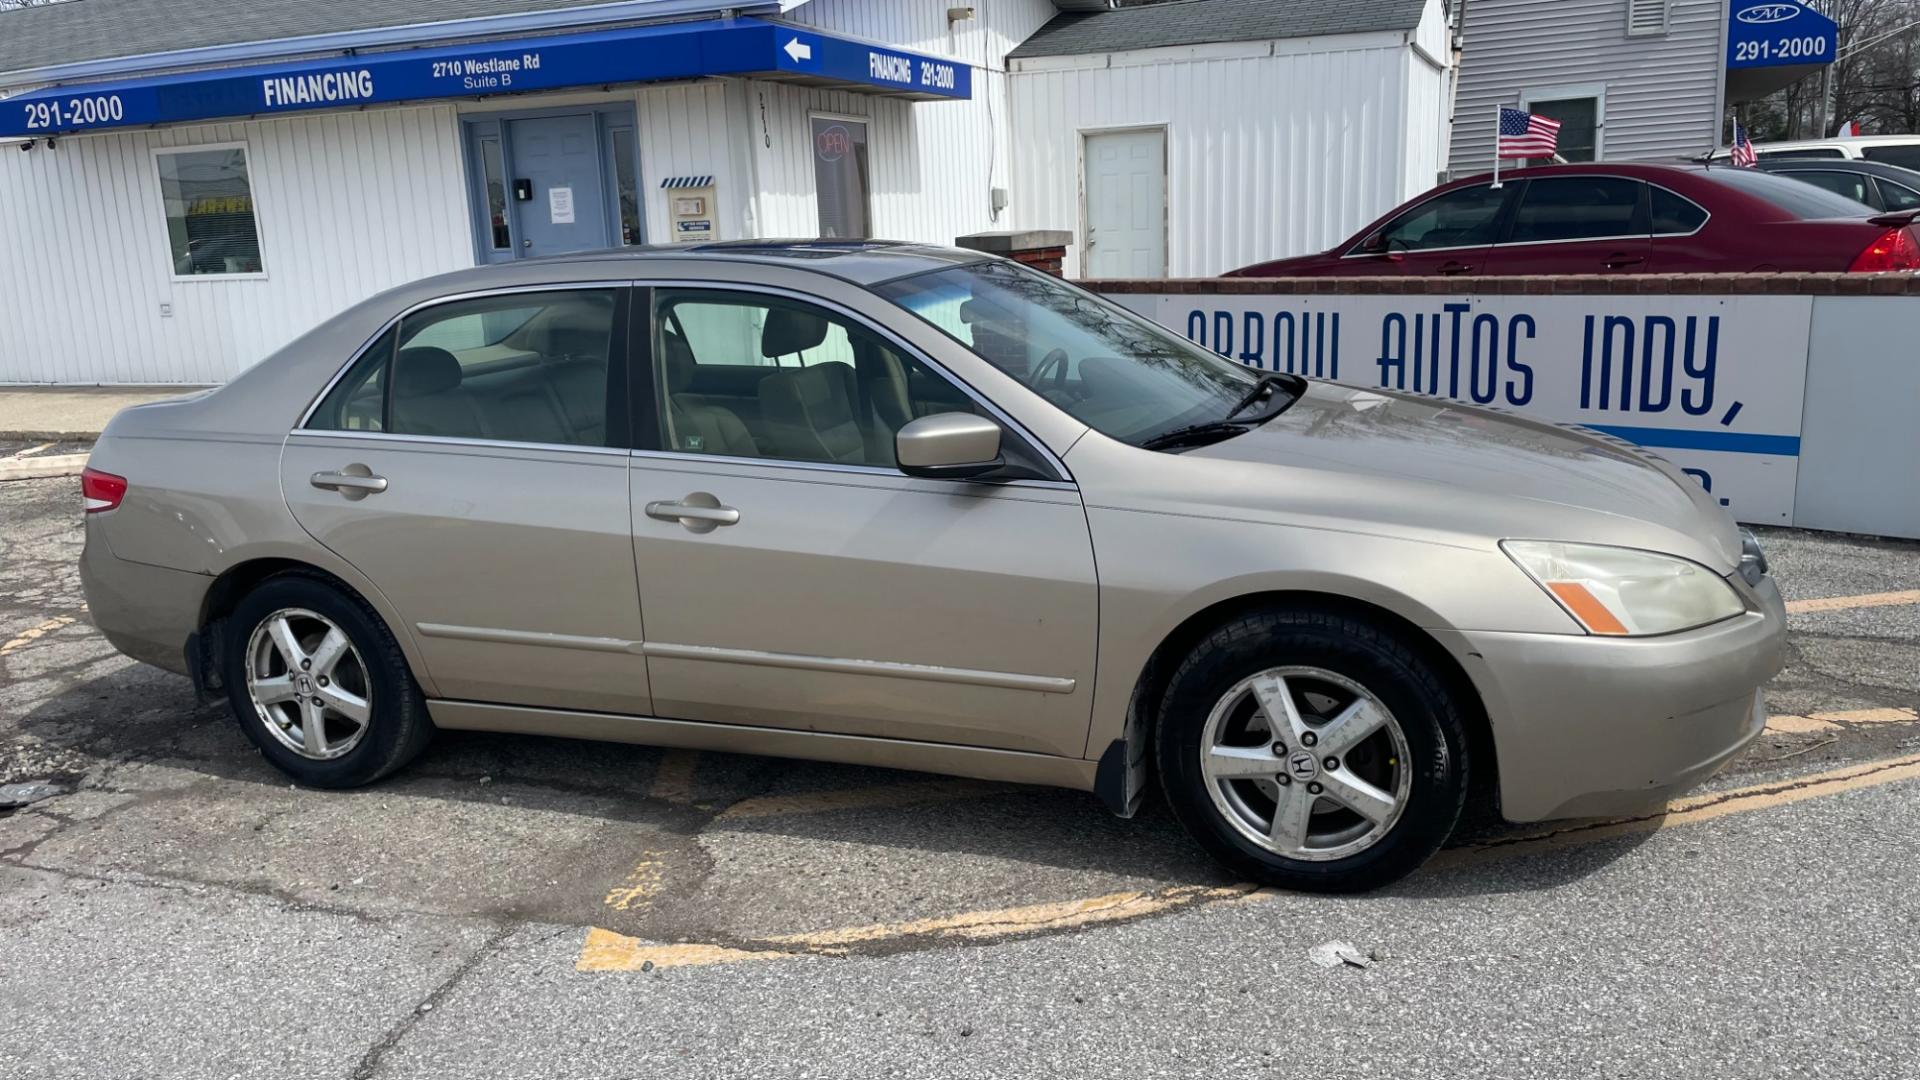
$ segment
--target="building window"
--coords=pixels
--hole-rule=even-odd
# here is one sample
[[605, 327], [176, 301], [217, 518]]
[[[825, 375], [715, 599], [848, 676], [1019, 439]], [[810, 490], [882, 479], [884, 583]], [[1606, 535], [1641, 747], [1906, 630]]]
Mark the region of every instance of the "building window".
[[174, 273], [179, 276], [258, 274], [264, 272], [245, 148], [234, 146], [159, 152], [156, 156]]
[[1524, 106], [1527, 111], [1559, 121], [1561, 125], [1558, 141], [1558, 156], [1569, 162], [1588, 162], [1598, 160], [1600, 155], [1600, 134], [1602, 119], [1602, 100], [1596, 96], [1529, 100]]
[[868, 238], [872, 236], [869, 202], [870, 178], [867, 122], [823, 116], [813, 116], [811, 122], [820, 236], [829, 239]]
[[635, 160], [634, 129], [630, 127], [612, 127], [610, 133], [617, 192], [621, 245], [634, 245], [642, 242], [642, 234]]
[[1652, 36], [1665, 35], [1668, 31], [1668, 0], [1628, 0], [1627, 33], [1631, 36]]

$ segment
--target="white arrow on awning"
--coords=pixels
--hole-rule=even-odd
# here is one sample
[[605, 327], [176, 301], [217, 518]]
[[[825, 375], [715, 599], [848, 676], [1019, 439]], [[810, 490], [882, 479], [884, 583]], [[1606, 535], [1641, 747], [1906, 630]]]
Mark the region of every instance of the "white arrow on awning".
[[784, 46], [784, 50], [795, 63], [811, 59], [812, 51], [810, 45], [804, 44], [797, 37], [792, 39]]

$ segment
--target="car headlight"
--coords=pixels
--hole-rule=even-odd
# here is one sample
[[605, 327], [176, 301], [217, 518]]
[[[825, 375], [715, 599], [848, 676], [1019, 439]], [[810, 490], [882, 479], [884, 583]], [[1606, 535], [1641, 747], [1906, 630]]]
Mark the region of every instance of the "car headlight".
[[1641, 550], [1587, 544], [1526, 540], [1505, 540], [1500, 546], [1592, 635], [1637, 636], [1672, 633], [1726, 619], [1744, 612], [1745, 603], [1727, 581], [1701, 565], [1676, 557]]

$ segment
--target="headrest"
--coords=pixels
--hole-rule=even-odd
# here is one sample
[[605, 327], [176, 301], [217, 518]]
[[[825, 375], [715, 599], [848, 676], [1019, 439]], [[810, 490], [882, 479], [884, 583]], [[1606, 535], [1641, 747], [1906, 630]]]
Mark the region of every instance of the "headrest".
[[662, 362], [667, 392], [679, 393], [687, 389], [693, 381], [696, 362], [688, 343], [677, 334], [662, 333]]
[[462, 370], [456, 357], [446, 349], [430, 346], [419, 346], [401, 349], [396, 356], [394, 380], [394, 392], [396, 396], [416, 397], [445, 392], [458, 387], [462, 378]]
[[767, 320], [763, 328], [761, 347], [762, 355], [770, 358], [800, 353], [818, 346], [824, 341], [827, 330], [826, 320], [818, 315], [790, 308], [774, 307], [769, 309]]

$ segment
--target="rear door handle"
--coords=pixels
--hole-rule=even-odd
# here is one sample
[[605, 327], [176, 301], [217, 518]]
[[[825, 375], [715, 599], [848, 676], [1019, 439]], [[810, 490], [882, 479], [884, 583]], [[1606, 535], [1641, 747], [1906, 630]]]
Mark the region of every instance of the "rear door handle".
[[1624, 253], [1614, 253], [1606, 259], [1604, 265], [1609, 269], [1622, 269], [1628, 267], [1642, 265], [1646, 262], [1646, 257]]
[[737, 524], [742, 516], [737, 509], [722, 505], [716, 497], [707, 492], [695, 492], [678, 501], [654, 501], [647, 503], [644, 509], [647, 516], [657, 520], [678, 522], [693, 532], [700, 533], [710, 532], [719, 527]]
[[[388, 487], [388, 479], [365, 472], [351, 472], [347, 471], [323, 472], [314, 473], [310, 479], [311, 486], [320, 489], [337, 491], [351, 498], [363, 498], [367, 495], [384, 492]], [[357, 466], [348, 466], [351, 470]], [[364, 466], [356, 467], [365, 470]]]
[[1450, 276], [1470, 273], [1473, 269], [1473, 265], [1454, 261], [1450, 261], [1443, 264], [1437, 269], [1437, 273]]

